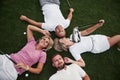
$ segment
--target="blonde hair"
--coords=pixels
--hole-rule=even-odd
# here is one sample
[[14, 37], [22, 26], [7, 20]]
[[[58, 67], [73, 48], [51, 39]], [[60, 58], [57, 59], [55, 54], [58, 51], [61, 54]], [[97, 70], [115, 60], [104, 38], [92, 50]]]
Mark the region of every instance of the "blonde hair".
[[58, 38], [54, 39], [54, 49], [60, 52], [64, 51], [68, 51], [67, 48], [68, 47], [65, 47], [63, 43], [60, 42]]
[[49, 43], [45, 50], [46, 51], [50, 50], [52, 47], [54, 43], [51, 37], [49, 36], [43, 36], [43, 37], [39, 39], [39, 40], [43, 38], [48, 38], [49, 39]]

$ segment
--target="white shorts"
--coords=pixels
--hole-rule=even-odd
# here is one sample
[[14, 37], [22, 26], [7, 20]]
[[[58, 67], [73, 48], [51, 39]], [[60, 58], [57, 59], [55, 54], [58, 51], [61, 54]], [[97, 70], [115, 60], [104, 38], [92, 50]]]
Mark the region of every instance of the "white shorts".
[[89, 36], [92, 37], [93, 43], [93, 48], [91, 52], [94, 53], [100, 53], [105, 51], [109, 49], [110, 47], [110, 45], [108, 41], [107, 36], [103, 35], [93, 35]]
[[14, 66], [13, 62], [8, 59], [5, 55], [0, 55], [0, 80], [17, 80], [18, 74]]

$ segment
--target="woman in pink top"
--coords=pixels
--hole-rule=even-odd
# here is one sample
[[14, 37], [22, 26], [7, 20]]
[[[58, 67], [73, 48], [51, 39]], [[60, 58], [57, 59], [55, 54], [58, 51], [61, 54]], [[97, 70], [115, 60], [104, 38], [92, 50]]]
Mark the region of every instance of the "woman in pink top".
[[[13, 53], [8, 56], [4, 55], [0, 55], [0, 80], [16, 80], [18, 75], [19, 73], [19, 75], [25, 72], [26, 71], [28, 71], [32, 73], [38, 74], [42, 71], [44, 64], [46, 61], [46, 53], [45, 51], [49, 50], [51, 47], [52, 49], [53, 41], [50, 37], [49, 35], [51, 34], [46, 30], [43, 30], [37, 27], [30, 25], [28, 25], [27, 28], [27, 43], [21, 50], [16, 53]], [[45, 35], [46, 36], [44, 36], [37, 41], [36, 42], [33, 35], [33, 31], [39, 32]], [[35, 68], [31, 66], [37, 63], [38, 61], [38, 65]], [[11, 62], [13, 61], [16, 63]]]

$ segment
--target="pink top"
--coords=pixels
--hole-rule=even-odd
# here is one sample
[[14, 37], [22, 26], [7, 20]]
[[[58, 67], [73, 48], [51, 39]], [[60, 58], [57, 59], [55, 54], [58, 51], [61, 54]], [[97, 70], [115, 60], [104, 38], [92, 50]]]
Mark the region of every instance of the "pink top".
[[[41, 50], [36, 50], [35, 48], [36, 42], [34, 38], [30, 39], [29, 39], [27, 44], [19, 51], [16, 53], [12, 53], [10, 56], [12, 60], [13, 60], [17, 63], [23, 62], [24, 63], [27, 65], [32, 66], [32, 65], [37, 63], [38, 62], [45, 63], [46, 61], [46, 57], [47, 55], [45, 51]], [[17, 68], [16, 69], [19, 74], [23, 74], [21, 73], [25, 72], [25, 70]]]

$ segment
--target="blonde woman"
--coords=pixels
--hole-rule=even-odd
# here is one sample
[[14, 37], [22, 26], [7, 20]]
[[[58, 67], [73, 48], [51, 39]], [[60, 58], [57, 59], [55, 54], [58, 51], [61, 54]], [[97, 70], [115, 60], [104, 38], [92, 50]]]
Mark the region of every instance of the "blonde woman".
[[116, 35], [111, 37], [104, 35], [99, 34], [93, 35], [87, 35], [89, 34], [96, 30], [96, 29], [100, 27], [104, 24], [104, 20], [100, 20], [100, 23], [98, 23], [91, 27], [85, 30], [79, 32], [80, 36], [80, 40], [81, 38], [80, 42], [76, 43], [72, 41], [68, 38], [64, 37], [59, 39], [57, 37], [54, 42], [55, 42], [54, 48], [58, 51], [65, 51], [69, 50], [72, 55], [75, 59], [83, 62], [84, 63], [80, 54], [86, 52], [96, 53], [94, 54], [99, 53], [100, 53], [105, 51], [109, 49], [111, 47], [116, 44], [117, 46], [118, 44], [118, 49], [120, 49], [120, 35]]
[[[28, 71], [32, 73], [39, 74], [42, 70], [44, 66], [44, 64], [46, 61], [46, 51], [52, 48], [53, 42], [54, 41], [50, 38], [49, 34], [50, 35], [48, 31], [47, 30], [43, 30], [37, 27], [30, 25], [28, 25], [27, 28], [27, 43], [21, 50], [16, 53], [12, 53], [12, 54], [5, 56], [7, 55], [0, 55], [0, 80], [16, 80], [19, 73], [19, 75], [20, 75], [26, 71]], [[43, 34], [46, 36], [44, 36], [37, 41], [36, 42], [33, 35], [33, 31], [35, 31]], [[35, 67], [32, 67], [32, 65], [36, 64], [37, 63], [39, 64]], [[15, 63], [12, 62], [14, 61]]]

